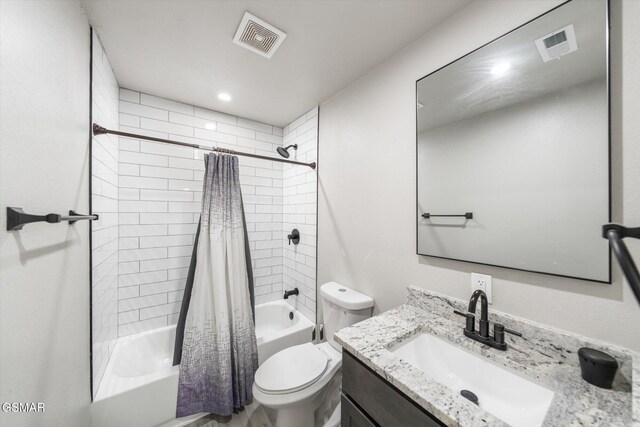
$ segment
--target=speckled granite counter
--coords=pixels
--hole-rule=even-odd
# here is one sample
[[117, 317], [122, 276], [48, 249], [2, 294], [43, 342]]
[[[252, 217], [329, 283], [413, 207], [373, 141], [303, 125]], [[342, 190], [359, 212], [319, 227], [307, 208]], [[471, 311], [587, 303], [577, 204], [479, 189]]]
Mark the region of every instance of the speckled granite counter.
[[[632, 401], [639, 403], [640, 381], [637, 354], [622, 348], [592, 341], [566, 332], [490, 310], [489, 321], [503, 323], [506, 327], [522, 332], [523, 338], [507, 335], [508, 351], [495, 350], [463, 336], [464, 319], [454, 314], [453, 309], [466, 311], [467, 302], [409, 286], [408, 303], [340, 331], [334, 337], [344, 348], [448, 426], [507, 426], [504, 422], [445, 387], [426, 376], [419, 370], [390, 352], [394, 346], [420, 332], [427, 332], [445, 339], [467, 350], [485, 357], [499, 366], [505, 367], [537, 382], [554, 391], [554, 398], [543, 425], [548, 426], [629, 426], [640, 420], [638, 404], [632, 406]], [[582, 380], [576, 351], [583, 346], [595, 348], [610, 354], [618, 360], [620, 367], [612, 390], [601, 389]]]

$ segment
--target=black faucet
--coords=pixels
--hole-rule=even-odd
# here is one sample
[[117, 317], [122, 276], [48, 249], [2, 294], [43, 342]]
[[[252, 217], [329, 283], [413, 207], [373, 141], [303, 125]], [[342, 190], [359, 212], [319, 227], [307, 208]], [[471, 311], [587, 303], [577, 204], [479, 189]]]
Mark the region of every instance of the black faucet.
[[[480, 342], [489, 346], [503, 351], [507, 349], [507, 345], [504, 338], [505, 332], [518, 336], [522, 336], [521, 333], [505, 328], [503, 324], [494, 323], [494, 335], [492, 338], [489, 333], [488, 306], [488, 301], [484, 291], [477, 289], [472, 295], [470, 299], [467, 314], [454, 309], [454, 313], [466, 317], [466, 324], [463, 331], [465, 336]], [[481, 314], [479, 324], [479, 331], [475, 331], [475, 315], [478, 298], [480, 298], [481, 304]]]
[[299, 291], [298, 288], [294, 288], [293, 290], [287, 291], [284, 292], [284, 299], [288, 299], [290, 295], [299, 295]]
[[[479, 335], [483, 338], [489, 338], [489, 332], [488, 309], [488, 300], [484, 291], [477, 289], [472, 295], [470, 299], [468, 309], [468, 313], [472, 313], [475, 317], [476, 305], [479, 297], [481, 301], [481, 315], [479, 323]], [[474, 332], [474, 324], [469, 325], [468, 321], [466, 326], [471, 326], [471, 332]]]

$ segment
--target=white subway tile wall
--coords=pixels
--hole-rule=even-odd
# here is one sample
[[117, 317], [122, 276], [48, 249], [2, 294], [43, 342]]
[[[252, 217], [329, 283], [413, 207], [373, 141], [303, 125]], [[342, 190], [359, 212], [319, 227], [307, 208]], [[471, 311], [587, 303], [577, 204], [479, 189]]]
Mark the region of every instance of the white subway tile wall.
[[[100, 220], [92, 222], [92, 346], [93, 390], [95, 395], [116, 342], [118, 322], [118, 227], [119, 223], [118, 206], [118, 139], [108, 134], [92, 138], [92, 211], [99, 215]], [[94, 121], [110, 128], [118, 128], [118, 85], [100, 41], [94, 31], [93, 35], [92, 90], [92, 112]]]
[[[118, 335], [122, 336], [176, 323], [190, 260], [200, 209], [205, 150], [201, 150], [121, 137], [119, 144], [119, 191], [120, 217]], [[276, 148], [283, 144], [283, 130], [277, 127], [184, 104], [125, 89], [120, 89], [120, 130], [208, 146], [215, 146], [277, 157]], [[256, 304], [283, 298], [283, 243], [289, 230], [283, 227], [283, 163], [245, 157], [240, 157], [240, 177], [254, 272]], [[315, 281], [315, 225], [302, 224], [306, 253], [314, 252], [299, 265], [305, 278], [300, 308], [310, 319], [315, 320]], [[317, 142], [305, 141], [304, 155], [315, 159]], [[313, 211], [309, 220], [315, 224], [315, 171], [313, 177]], [[317, 134], [317, 109], [309, 113]], [[308, 172], [306, 167], [293, 166], [291, 174]], [[290, 267], [292, 277], [297, 277], [297, 264]], [[310, 185], [299, 191], [310, 190]], [[297, 125], [291, 132], [298, 132]]]
[[[316, 233], [317, 199], [317, 172], [313, 169], [285, 164], [283, 168], [283, 226], [286, 234], [290, 233], [294, 228], [300, 231], [300, 241], [298, 245], [289, 245], [286, 239], [283, 244], [283, 283], [286, 289], [299, 288], [300, 296], [293, 297], [296, 301], [296, 308], [308, 317], [315, 320], [316, 306], [316, 245], [317, 237]], [[294, 121], [283, 129], [283, 145], [298, 144], [297, 150], [289, 149], [292, 159], [305, 162], [316, 162], [318, 149], [318, 106]]]

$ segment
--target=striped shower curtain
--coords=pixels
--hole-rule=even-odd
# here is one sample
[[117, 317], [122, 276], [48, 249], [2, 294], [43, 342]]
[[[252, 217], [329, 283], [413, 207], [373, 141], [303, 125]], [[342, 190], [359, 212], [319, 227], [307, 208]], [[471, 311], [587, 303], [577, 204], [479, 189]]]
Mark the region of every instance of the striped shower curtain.
[[205, 173], [202, 198], [202, 212], [177, 330], [174, 357], [174, 364], [180, 364], [176, 417], [181, 417], [200, 412], [208, 412], [218, 416], [218, 421], [227, 421], [233, 412], [252, 402], [252, 387], [258, 363], [253, 310], [253, 280], [239, 178], [238, 157], [211, 153], [205, 156]]

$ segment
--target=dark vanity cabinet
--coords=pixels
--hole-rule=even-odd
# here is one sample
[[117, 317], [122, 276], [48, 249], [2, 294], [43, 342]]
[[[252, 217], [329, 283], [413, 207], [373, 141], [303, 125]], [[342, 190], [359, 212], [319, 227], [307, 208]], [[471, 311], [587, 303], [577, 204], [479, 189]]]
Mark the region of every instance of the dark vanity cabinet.
[[346, 427], [396, 426], [409, 427], [438, 427], [444, 425], [406, 396], [400, 391], [349, 353], [343, 349], [341, 413], [341, 426]]

